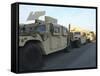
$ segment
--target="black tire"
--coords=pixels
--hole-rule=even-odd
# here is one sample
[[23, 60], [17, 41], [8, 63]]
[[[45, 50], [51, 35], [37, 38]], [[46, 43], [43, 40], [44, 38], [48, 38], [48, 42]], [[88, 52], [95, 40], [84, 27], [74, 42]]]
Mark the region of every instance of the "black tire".
[[71, 47], [74, 48], [80, 48], [81, 46], [81, 40], [75, 40], [77, 41], [72, 41], [71, 43]]
[[62, 50], [66, 53], [70, 52], [71, 46], [69, 45], [64, 49]]
[[70, 48], [68, 47], [66, 47], [64, 51], [65, 53], [69, 53], [70, 52]]
[[91, 42], [90, 39], [87, 39], [87, 43], [90, 43]]
[[70, 38], [67, 38], [67, 46], [64, 50], [65, 54], [66, 53], [70, 52], [71, 47], [72, 47]]
[[75, 40], [75, 44], [76, 48], [80, 48], [81, 46], [81, 40], [77, 40], [76, 42]]
[[22, 47], [19, 54], [20, 58], [20, 71], [34, 71], [32, 70], [36, 71], [34, 70], [40, 70], [43, 64], [42, 58], [42, 54], [41, 49], [38, 45], [38, 43], [34, 43], [30, 42], [31, 43], [27, 43], [23, 48]]

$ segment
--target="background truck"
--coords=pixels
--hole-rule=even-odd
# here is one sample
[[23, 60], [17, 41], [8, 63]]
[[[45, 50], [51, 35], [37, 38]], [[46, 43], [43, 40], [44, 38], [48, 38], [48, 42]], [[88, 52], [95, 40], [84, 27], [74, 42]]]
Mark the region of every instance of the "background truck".
[[[20, 51], [19, 49], [20, 55], [20, 62], [24, 65], [21, 65], [24, 69], [27, 68], [30, 70], [36, 69], [35, 70], [41, 66], [42, 66], [43, 63], [42, 58], [43, 55], [47, 55], [58, 51], [64, 49], [66, 49], [68, 47], [68, 42], [67, 40], [68, 36], [68, 32], [67, 28], [57, 23], [57, 19], [47, 16], [45, 16], [45, 20], [44, 21], [37, 19], [41, 16], [44, 15], [45, 12], [35, 12], [34, 16], [31, 12], [28, 18], [30, 21], [32, 18], [33, 17], [34, 23], [22, 24], [19, 25], [19, 47]], [[64, 50], [66, 51], [68, 50]]]
[[91, 42], [95, 41], [96, 37], [96, 36], [95, 32], [91, 31], [88, 31], [87, 34], [87, 42]]
[[80, 47], [81, 45], [86, 43], [87, 39], [85, 31], [83, 30], [84, 29], [77, 26], [70, 26], [70, 40], [72, 47]]

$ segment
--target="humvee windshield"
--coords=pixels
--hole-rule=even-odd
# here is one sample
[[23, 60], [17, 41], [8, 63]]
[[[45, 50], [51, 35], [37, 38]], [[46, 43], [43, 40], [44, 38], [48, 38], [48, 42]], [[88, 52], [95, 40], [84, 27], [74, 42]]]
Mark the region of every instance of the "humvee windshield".
[[46, 31], [46, 29], [45, 25], [41, 24], [43, 25], [35, 25], [37, 26], [31, 25], [24, 25], [19, 27], [19, 35], [27, 35], [39, 33], [42, 33]]
[[78, 34], [79, 36], [80, 32], [74, 32], [74, 34]]
[[37, 25], [36, 31], [39, 32], [45, 32], [46, 30], [46, 26], [44, 25], [39, 25], [38, 27]]

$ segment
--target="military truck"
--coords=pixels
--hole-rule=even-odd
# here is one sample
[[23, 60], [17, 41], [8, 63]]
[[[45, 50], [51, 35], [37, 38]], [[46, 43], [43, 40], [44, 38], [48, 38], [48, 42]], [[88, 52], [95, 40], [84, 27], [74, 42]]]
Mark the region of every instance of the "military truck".
[[71, 37], [70, 38], [72, 47], [79, 47], [83, 44], [85, 44], [87, 40], [85, 31], [83, 30], [84, 29], [77, 26], [71, 26], [70, 29], [70, 35]]
[[95, 40], [95, 36], [96, 37], [94, 32], [92, 31], [88, 31], [86, 35], [87, 35], [87, 42], [91, 42]]
[[[59, 50], [67, 49], [68, 45], [67, 41], [68, 39], [67, 40], [68, 36], [68, 32], [67, 28], [57, 23], [57, 19], [47, 16], [45, 16], [45, 20], [44, 21], [39, 19], [38, 18], [43, 15], [44, 15], [43, 12], [36, 12], [34, 13], [36, 14], [32, 15], [32, 13], [28, 16], [31, 17], [31, 18], [28, 18], [30, 20], [32, 19], [32, 16], [33, 16], [34, 23], [22, 24], [19, 25], [19, 48], [21, 49], [20, 52], [20, 58], [23, 58], [20, 61], [24, 64], [21, 66], [24, 66], [25, 68], [34, 69], [35, 67], [35, 70], [42, 65], [42, 56], [45, 55], [46, 55], [59, 51]], [[67, 50], [65, 50], [66, 53]]]

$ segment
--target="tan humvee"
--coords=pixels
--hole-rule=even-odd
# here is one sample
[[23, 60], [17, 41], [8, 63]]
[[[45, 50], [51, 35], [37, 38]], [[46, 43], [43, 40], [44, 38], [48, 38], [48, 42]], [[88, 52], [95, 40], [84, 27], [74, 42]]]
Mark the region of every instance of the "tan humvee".
[[[57, 24], [57, 19], [47, 16], [45, 16], [45, 21], [40, 20], [38, 19], [41, 14], [44, 15], [43, 12], [35, 12], [35, 15], [33, 15], [34, 18], [35, 16], [34, 20], [35, 22], [34, 23], [26, 24], [20, 24], [19, 29], [19, 45], [20, 47], [24, 47], [27, 43], [31, 42], [32, 45], [32, 41], [34, 45], [35, 44], [39, 47], [41, 47], [42, 54], [46, 54], [45, 55], [56, 52], [57, 51], [61, 50], [65, 48], [66, 48], [68, 43], [67, 42], [67, 38], [68, 32], [67, 28], [64, 27], [64, 26]], [[31, 17], [31, 18], [27, 18], [30, 20], [32, 19], [32, 13], [28, 16], [30, 17]], [[37, 45], [38, 44], [40, 45]]]
[[81, 44], [85, 44], [87, 40], [85, 31], [84, 30], [84, 29], [77, 26], [71, 26], [70, 30], [71, 38], [71, 42], [74, 46], [79, 47], [80, 47]]
[[45, 16], [45, 20], [43, 21], [44, 20], [39, 20], [38, 18], [43, 15], [44, 15], [45, 12], [35, 12], [34, 16], [32, 13], [32, 11], [29, 16], [28, 20], [34, 20], [33, 23], [20, 24], [19, 27], [19, 47], [20, 51], [19, 49], [20, 62], [24, 63], [21, 65], [24, 69], [28, 68], [28, 70], [33, 70], [39, 68], [43, 65], [43, 61], [42, 59], [44, 55], [47, 55], [58, 51], [63, 49], [66, 49], [66, 50], [63, 50], [66, 52], [67, 50], [68, 45], [67, 41], [68, 32], [67, 28], [63, 27], [65, 26], [60, 25], [57, 23], [57, 19], [47, 16]]
[[88, 31], [86, 35], [87, 35], [87, 41], [90, 42], [94, 41], [96, 36], [95, 37], [95, 33], [92, 31]]

